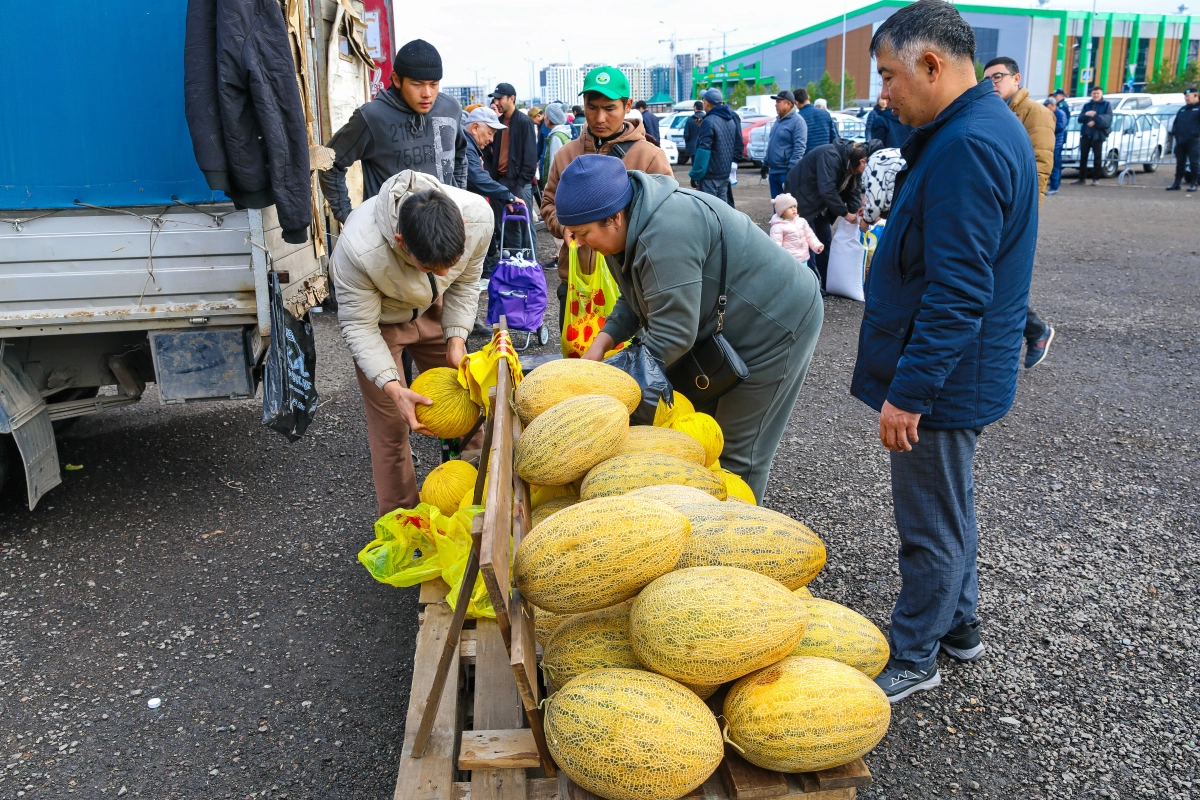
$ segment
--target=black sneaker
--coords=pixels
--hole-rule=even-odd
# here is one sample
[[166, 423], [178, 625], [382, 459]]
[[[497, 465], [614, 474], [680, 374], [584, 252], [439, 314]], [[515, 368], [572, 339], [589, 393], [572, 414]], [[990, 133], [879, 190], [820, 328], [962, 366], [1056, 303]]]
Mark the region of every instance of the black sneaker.
[[1027, 350], [1025, 360], [1025, 368], [1028, 370], [1040, 364], [1046, 357], [1049, 347], [1052, 342], [1055, 335], [1055, 329], [1051, 326], [1047, 325], [1044, 332], [1038, 339], [1027, 342]]
[[1164, 189], [1170, 191], [1177, 191], [1182, 189], [1181, 182], [1177, 181]]
[[1093, 186], [1099, 186], [1099, 183], [1098, 179], [1093, 178], [1091, 182], [1092, 187]]
[[1186, 191], [1190, 193], [1195, 192], [1200, 188], [1200, 184], [1196, 183], [1191, 183]]
[[940, 649], [955, 659], [964, 662], [973, 662], [981, 658], [986, 649], [979, 636], [979, 624], [977, 620], [971, 623], [964, 623], [953, 629], [939, 640]]
[[1081, 178], [1071, 182], [1071, 185], [1084, 185], [1086, 182], [1085, 178]]
[[932, 689], [941, 684], [940, 674], [935, 664], [927, 671], [906, 668], [890, 662], [874, 681], [884, 692], [891, 704], [895, 703], [916, 692]]

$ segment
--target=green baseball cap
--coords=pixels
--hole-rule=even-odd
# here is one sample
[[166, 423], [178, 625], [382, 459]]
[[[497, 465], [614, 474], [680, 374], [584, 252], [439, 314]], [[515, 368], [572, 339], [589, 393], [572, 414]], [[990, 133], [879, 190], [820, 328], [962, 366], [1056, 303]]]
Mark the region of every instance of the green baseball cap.
[[614, 67], [608, 66], [602, 66], [591, 70], [586, 75], [581, 95], [593, 91], [597, 92], [612, 99], [623, 99], [631, 97], [628, 80], [622, 72]]

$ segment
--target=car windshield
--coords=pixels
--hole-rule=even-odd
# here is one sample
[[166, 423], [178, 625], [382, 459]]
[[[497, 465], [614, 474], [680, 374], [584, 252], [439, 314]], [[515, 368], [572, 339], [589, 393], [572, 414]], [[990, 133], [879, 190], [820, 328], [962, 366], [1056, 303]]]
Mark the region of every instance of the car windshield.
[[1150, 107], [1144, 110], [1149, 114], [1162, 115], [1172, 115], [1178, 112], [1179, 109], [1183, 107], [1184, 104], [1164, 104]]
[[682, 114], [671, 119], [670, 128], [674, 129], [679, 128], [684, 128], [690, 115], [684, 115]]

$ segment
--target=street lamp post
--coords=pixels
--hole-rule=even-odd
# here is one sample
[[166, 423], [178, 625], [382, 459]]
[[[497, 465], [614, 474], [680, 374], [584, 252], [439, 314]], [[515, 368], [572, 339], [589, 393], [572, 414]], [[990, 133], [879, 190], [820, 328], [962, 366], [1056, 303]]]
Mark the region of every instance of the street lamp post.
[[847, 43], [847, 11], [846, 0], [843, 0], [843, 14], [841, 40], [841, 74], [839, 79], [840, 91], [841, 96], [839, 110], [844, 110], [845, 106], [845, 89], [846, 77], [845, 66]]
[[726, 43], [728, 33], [736, 32], [738, 30], [737, 28], [726, 31], [714, 28], [713, 31], [717, 32], [722, 34], [722, 55], [723, 57], [727, 56], [727, 52]]

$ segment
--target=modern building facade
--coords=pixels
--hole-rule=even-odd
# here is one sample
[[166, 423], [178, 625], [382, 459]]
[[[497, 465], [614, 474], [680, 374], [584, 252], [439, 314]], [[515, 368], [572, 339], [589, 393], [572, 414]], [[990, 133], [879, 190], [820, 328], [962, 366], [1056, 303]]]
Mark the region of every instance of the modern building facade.
[[[978, 64], [999, 56], [1011, 56], [1021, 67], [1024, 84], [1034, 96], [1045, 96], [1060, 87], [1073, 96], [1085, 95], [1094, 84], [1108, 92], [1138, 90], [1157, 75], [1169, 77], [1180, 74], [1197, 59], [1200, 46], [1200, 16], [1073, 11], [959, 4], [958, 9], [975, 31]], [[868, 48], [875, 29], [896, 10], [909, 3], [904, 0], [880, 0], [848, 14], [844, 22], [841, 16], [714, 61], [705, 68], [693, 69], [692, 81], [729, 89], [740, 80], [769, 84], [774, 80], [780, 88], [798, 88], [817, 81], [827, 72], [837, 82], [843, 60], [843, 29], [845, 45], [845, 73], [854, 79], [854, 97], [846, 96], [846, 103], [877, 98], [881, 84]]]
[[440, 91], [449, 95], [458, 100], [461, 106], [465, 107], [476, 103], [485, 104], [489, 103], [488, 96], [491, 89], [481, 86], [441, 86]]

